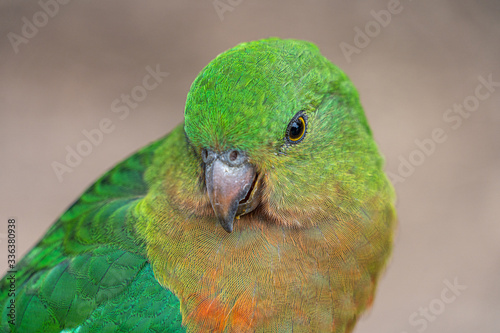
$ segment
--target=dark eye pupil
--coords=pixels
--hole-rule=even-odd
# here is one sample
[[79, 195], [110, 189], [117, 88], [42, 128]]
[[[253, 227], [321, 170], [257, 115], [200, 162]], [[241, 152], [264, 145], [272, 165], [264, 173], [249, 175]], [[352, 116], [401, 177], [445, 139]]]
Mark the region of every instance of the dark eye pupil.
[[298, 138], [301, 136], [303, 129], [302, 122], [298, 119], [291, 125], [290, 131], [289, 133], [291, 138], [294, 139]]

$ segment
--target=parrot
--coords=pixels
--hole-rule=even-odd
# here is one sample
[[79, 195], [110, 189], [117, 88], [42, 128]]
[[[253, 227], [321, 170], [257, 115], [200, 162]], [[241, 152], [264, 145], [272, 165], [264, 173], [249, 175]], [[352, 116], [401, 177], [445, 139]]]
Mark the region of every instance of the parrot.
[[1, 330], [8, 332], [352, 332], [358, 319], [372, 305], [378, 281], [390, 258], [397, 221], [395, 206], [396, 194], [384, 171], [384, 160], [374, 139], [355, 87], [346, 74], [321, 54], [317, 45], [307, 41], [273, 37], [239, 44], [215, 57], [197, 76], [187, 93], [183, 122], [167, 134], [116, 165], [89, 187], [55, 222], [41, 239], [0, 283]]

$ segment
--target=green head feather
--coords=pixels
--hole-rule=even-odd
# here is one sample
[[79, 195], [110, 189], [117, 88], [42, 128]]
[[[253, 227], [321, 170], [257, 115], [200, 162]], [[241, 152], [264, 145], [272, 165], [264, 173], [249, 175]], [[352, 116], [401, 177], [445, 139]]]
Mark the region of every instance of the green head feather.
[[[185, 134], [198, 155], [203, 147], [220, 151], [231, 149], [243, 150], [265, 179], [266, 192], [264, 204], [271, 216], [286, 224], [306, 224], [334, 206], [341, 206], [344, 199], [353, 197], [362, 201], [375, 191], [388, 188], [385, 176], [380, 172], [382, 161], [374, 143], [355, 88], [344, 73], [321, 55], [317, 47], [309, 42], [273, 38], [238, 45], [220, 55], [204, 68], [193, 84], [187, 98], [185, 114]], [[297, 144], [289, 143], [286, 139], [287, 128], [291, 120], [301, 111], [307, 116], [307, 131], [303, 140]]]

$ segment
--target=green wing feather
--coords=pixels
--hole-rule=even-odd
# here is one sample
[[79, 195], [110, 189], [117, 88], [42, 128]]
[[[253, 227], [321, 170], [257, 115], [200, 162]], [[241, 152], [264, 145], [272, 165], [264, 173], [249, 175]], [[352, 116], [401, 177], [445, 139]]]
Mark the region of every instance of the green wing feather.
[[15, 326], [10, 321], [8, 306], [11, 299], [8, 295], [10, 281], [5, 277], [0, 281], [1, 331], [26, 332], [174, 332], [184, 332], [181, 322], [178, 299], [168, 290], [159, 285], [145, 256], [145, 247], [135, 229], [134, 209], [138, 201], [146, 194], [148, 187], [143, 178], [144, 169], [151, 163], [155, 150], [162, 140], [158, 140], [116, 166], [89, 188], [61, 217], [49, 230], [43, 239], [16, 266]]

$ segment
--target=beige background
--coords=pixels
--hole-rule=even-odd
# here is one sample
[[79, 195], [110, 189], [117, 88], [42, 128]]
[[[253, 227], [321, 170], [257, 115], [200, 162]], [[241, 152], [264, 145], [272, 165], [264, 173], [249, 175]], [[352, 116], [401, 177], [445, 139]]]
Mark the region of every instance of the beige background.
[[[219, 0], [233, 5], [220, 19], [212, 1], [75, 1], [60, 6], [57, 13], [15, 52], [7, 36], [11, 33], [22, 34], [24, 16], [30, 23], [41, 9], [37, 1], [4, 1], [0, 3], [0, 235], [3, 257], [0, 261], [0, 272], [6, 269], [5, 235], [8, 216], [17, 218], [18, 256], [24, 254], [43, 234], [52, 222], [100, 175], [126, 156], [170, 130], [183, 119], [183, 106], [190, 84], [200, 70], [219, 53], [241, 42], [272, 36], [300, 38], [315, 42], [326, 56], [344, 70], [357, 86], [377, 141], [387, 160], [387, 171], [397, 173], [400, 158], [417, 157], [415, 140], [430, 138], [434, 128], [442, 128], [447, 137], [404, 181], [396, 184], [400, 224], [393, 259], [381, 282], [374, 307], [356, 328], [355, 333], [472, 332], [500, 332], [500, 130], [500, 90], [498, 86], [456, 130], [442, 118], [451, 106], [471, 100], [481, 76], [500, 83], [500, 1], [421, 1], [401, 0], [402, 12], [391, 17], [391, 22], [371, 38], [369, 43], [348, 62], [339, 45], [343, 42], [354, 45], [355, 28], [374, 27], [371, 11], [386, 9], [390, 1], [285, 1]], [[81, 164], [59, 182], [51, 167], [53, 161], [64, 162], [66, 145], [75, 148], [84, 138], [82, 131], [96, 128], [104, 117], [111, 119], [115, 127]], [[147, 66], [157, 66], [170, 75], [122, 121], [111, 110], [112, 101], [142, 82]], [[446, 290], [445, 280], [455, 280], [468, 288], [442, 309], [441, 295], [454, 296]], [[431, 305], [438, 315], [417, 325], [408, 322], [413, 313]]]

